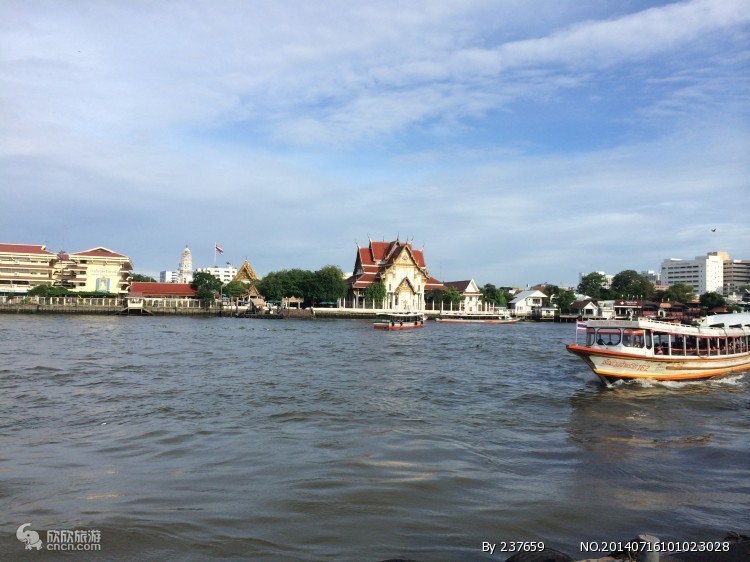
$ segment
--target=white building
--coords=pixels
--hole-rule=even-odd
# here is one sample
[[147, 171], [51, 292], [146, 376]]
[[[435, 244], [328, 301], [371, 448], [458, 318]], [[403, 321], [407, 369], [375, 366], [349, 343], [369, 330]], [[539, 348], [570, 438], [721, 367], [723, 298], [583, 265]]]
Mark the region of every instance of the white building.
[[686, 260], [675, 258], [670, 258], [663, 261], [661, 265], [661, 280], [663, 284], [670, 285], [681, 283], [692, 286], [693, 290], [699, 295], [708, 292], [721, 292], [723, 285], [724, 262], [729, 256], [724, 252], [713, 252], [703, 256], [698, 256], [693, 260]]
[[238, 273], [238, 269], [232, 265], [228, 265], [227, 267], [218, 267], [198, 268], [194, 271], [208, 273], [219, 279], [224, 284], [231, 282]]
[[482, 311], [482, 294], [474, 279], [466, 281], [443, 282], [443, 283], [446, 288], [454, 288], [461, 294], [463, 301], [460, 306], [460, 310], [467, 312], [478, 312]]
[[182, 254], [178, 271], [176, 282], [181, 283], [192, 283], [192, 256], [187, 244]]
[[177, 282], [178, 272], [173, 270], [165, 270], [160, 272], [159, 277], [159, 283], [173, 283]]
[[541, 314], [541, 312], [549, 298], [546, 294], [538, 290], [532, 289], [518, 292], [509, 304], [512, 314], [516, 316], [527, 317]]

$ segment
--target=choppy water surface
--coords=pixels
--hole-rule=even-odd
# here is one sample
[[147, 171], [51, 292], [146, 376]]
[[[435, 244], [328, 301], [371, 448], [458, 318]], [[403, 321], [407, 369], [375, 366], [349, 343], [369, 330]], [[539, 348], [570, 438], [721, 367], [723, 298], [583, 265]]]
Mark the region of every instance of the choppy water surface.
[[629, 385], [603, 390], [581, 361], [563, 350], [575, 335], [572, 325], [461, 326], [429, 323], [424, 329], [392, 333], [373, 330], [368, 321], [326, 321], [38, 316], [0, 316], [0, 560], [25, 560], [53, 553], [28, 553], [14, 535], [19, 524], [30, 522], [34, 529], [95, 529], [101, 531], [102, 551], [90, 559], [139, 560], [230, 558], [260, 560], [381, 560], [398, 557], [427, 561], [490, 559], [481, 542], [538, 541], [578, 557], [580, 541], [626, 540], [647, 531], [665, 540], [719, 540], [727, 530], [750, 531], [750, 400], [748, 376], [701, 384]]

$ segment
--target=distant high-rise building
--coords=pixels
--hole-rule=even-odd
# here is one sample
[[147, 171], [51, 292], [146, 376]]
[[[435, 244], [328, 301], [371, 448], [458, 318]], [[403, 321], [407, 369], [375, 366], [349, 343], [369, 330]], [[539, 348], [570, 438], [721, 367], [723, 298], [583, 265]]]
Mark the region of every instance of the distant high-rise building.
[[161, 283], [173, 283], [177, 282], [178, 272], [173, 270], [165, 270], [160, 272], [159, 281]]
[[723, 291], [726, 296], [738, 291], [741, 286], [750, 286], [750, 260], [736, 260], [726, 259], [723, 265], [723, 272], [724, 280]]
[[663, 261], [661, 265], [661, 281], [666, 285], [672, 285], [679, 283], [690, 285], [697, 294], [703, 294], [707, 292], [721, 292], [724, 284], [724, 261], [729, 256], [724, 252], [713, 252], [703, 256], [698, 256], [693, 260], [686, 260], [675, 258], [670, 258]]

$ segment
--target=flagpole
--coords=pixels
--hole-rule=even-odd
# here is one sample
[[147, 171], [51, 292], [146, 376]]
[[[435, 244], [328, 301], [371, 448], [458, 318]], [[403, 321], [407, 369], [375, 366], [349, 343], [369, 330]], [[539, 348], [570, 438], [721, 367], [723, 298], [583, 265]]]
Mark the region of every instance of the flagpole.
[[217, 244], [215, 241], [214, 248], [214, 266], [216, 269], [216, 254], [217, 250], [216, 250], [218, 242]]

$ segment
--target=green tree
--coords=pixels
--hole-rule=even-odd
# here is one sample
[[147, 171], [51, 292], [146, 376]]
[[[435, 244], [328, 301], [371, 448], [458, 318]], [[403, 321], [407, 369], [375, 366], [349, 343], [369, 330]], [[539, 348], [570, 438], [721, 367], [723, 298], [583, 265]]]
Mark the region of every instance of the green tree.
[[445, 292], [444, 299], [444, 304], [451, 305], [456, 308], [464, 301], [463, 296], [453, 287], [449, 287]]
[[374, 301], [376, 305], [378, 305], [383, 302], [387, 295], [386, 285], [381, 281], [379, 281], [372, 284], [364, 290], [364, 298], [366, 302], [372, 302]]
[[145, 275], [136, 273], [130, 275], [129, 280], [131, 282], [156, 282], [156, 280], [152, 277]]
[[425, 293], [425, 301], [432, 304], [437, 308], [441, 303], [445, 307], [449, 307], [452, 305], [454, 309], [458, 308], [463, 301], [463, 296], [453, 287], [448, 287], [447, 289], [443, 290], [438, 289], [430, 290]]
[[284, 281], [282, 272], [270, 272], [258, 282], [257, 287], [260, 293], [268, 300], [276, 300], [280, 301], [284, 296]]
[[315, 274], [309, 270], [295, 269], [282, 271], [283, 291], [283, 297], [296, 297], [303, 298], [308, 305], [314, 302], [316, 291], [316, 281]]
[[636, 298], [649, 299], [654, 292], [654, 284], [644, 276], [633, 270], [624, 270], [614, 276], [610, 287], [617, 297], [622, 298]]
[[708, 311], [714, 308], [721, 307], [725, 306], [726, 302], [725, 298], [720, 294], [716, 292], [706, 292], [700, 296], [700, 303], [703, 308]]
[[348, 287], [342, 271], [339, 267], [331, 265], [327, 265], [315, 272], [313, 280], [314, 284], [312, 288], [314, 292], [311, 296], [314, 302], [335, 302], [346, 297], [348, 291]]
[[425, 292], [425, 302], [430, 303], [436, 306], [443, 302], [443, 299], [445, 291], [438, 289], [432, 289]]
[[574, 292], [570, 290], [564, 289], [554, 285], [547, 285], [543, 292], [550, 297], [550, 303], [557, 306], [558, 310], [562, 313], [568, 313], [572, 311], [572, 305], [575, 301], [576, 297]]
[[233, 298], [238, 298], [244, 296], [248, 291], [248, 285], [238, 280], [231, 281], [223, 287], [223, 294]]
[[575, 293], [571, 290], [563, 290], [558, 297], [558, 305], [561, 311], [565, 313], [569, 313], [574, 312], [573, 305], [576, 301], [576, 297]]
[[671, 302], [688, 303], [694, 299], [694, 291], [691, 285], [683, 283], [675, 283], [667, 288], [662, 297], [662, 302]]
[[605, 291], [604, 286], [606, 283], [606, 277], [602, 274], [595, 271], [581, 277], [581, 281], [577, 287], [577, 291], [582, 294], [595, 299], [606, 298], [604, 293]]
[[479, 289], [482, 295], [483, 302], [488, 304], [492, 306], [496, 306], [500, 297], [502, 293], [497, 287], [490, 283], [488, 283]]
[[222, 284], [220, 280], [212, 274], [205, 272], [196, 272], [193, 276], [191, 287], [196, 290], [198, 298], [203, 302], [205, 306], [209, 306], [214, 302], [216, 293], [220, 292], [222, 288]]
[[52, 286], [46, 285], [39, 285], [30, 289], [27, 293], [28, 296], [53, 297], [67, 296], [71, 295], [70, 291], [63, 287]]

